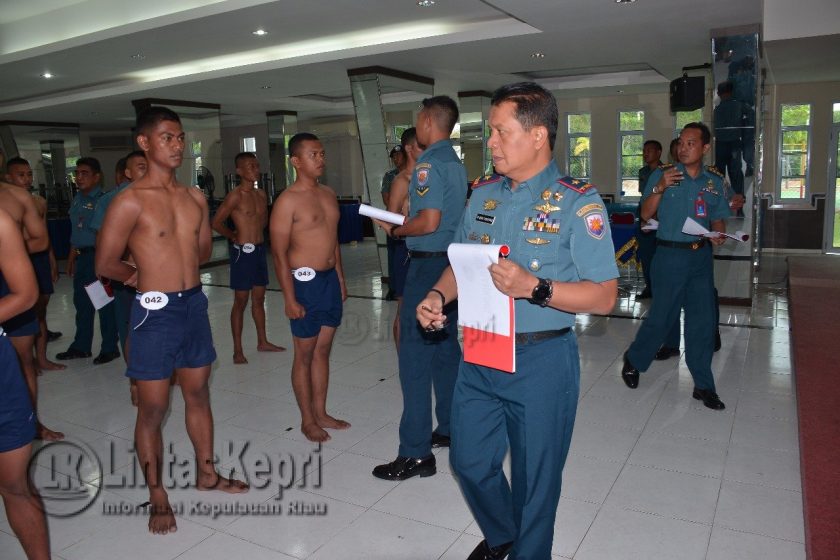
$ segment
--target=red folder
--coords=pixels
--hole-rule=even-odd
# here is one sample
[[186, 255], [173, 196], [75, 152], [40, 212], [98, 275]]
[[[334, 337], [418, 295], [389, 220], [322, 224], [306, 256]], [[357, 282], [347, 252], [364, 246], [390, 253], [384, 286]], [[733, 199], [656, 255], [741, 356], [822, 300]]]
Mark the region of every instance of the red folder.
[[514, 302], [513, 298], [509, 298], [509, 313], [510, 321], [509, 330], [510, 336], [506, 336], [487, 330], [465, 326], [463, 326], [464, 356], [464, 361], [511, 373], [515, 373], [515, 323]]

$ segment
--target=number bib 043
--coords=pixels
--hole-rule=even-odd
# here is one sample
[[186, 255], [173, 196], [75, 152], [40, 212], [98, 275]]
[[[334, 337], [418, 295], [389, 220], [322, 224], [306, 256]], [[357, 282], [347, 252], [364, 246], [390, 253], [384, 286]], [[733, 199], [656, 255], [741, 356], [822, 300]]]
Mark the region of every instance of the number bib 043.
[[293, 273], [294, 278], [302, 282], [306, 282], [310, 281], [314, 279], [316, 274], [315, 270], [309, 267], [303, 267], [296, 269]]
[[142, 307], [148, 310], [158, 310], [164, 308], [168, 303], [168, 297], [165, 293], [154, 291], [146, 292], [140, 295], [140, 302]]
[[250, 243], [247, 243], [242, 245], [242, 251], [247, 254], [249, 254], [255, 251], [255, 245]]

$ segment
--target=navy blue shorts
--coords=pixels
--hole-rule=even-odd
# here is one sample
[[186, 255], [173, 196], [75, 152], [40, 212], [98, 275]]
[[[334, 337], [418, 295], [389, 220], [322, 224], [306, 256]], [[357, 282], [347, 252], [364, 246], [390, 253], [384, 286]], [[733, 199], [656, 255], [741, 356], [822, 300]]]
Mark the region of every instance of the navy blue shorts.
[[30, 309], [2, 323], [2, 327], [9, 337], [19, 337], [37, 335], [40, 331], [37, 315], [34, 308]]
[[45, 250], [37, 253], [30, 254], [30, 258], [32, 262], [36, 278], [39, 288], [39, 293], [43, 295], [54, 293], [54, 289], [49, 258], [49, 250]]
[[408, 269], [409, 260], [408, 256], [409, 254], [405, 241], [396, 241], [394, 247], [394, 251], [393, 274], [390, 280], [390, 286], [397, 297], [402, 297], [404, 290]]
[[138, 293], [131, 307], [129, 336], [131, 341], [126, 376], [140, 380], [158, 380], [170, 378], [174, 370], [180, 368], [196, 368], [210, 365], [216, 358], [208, 314], [208, 299], [199, 286], [180, 292], [167, 293], [168, 301], [166, 306], [158, 310], [148, 310], [141, 305], [141, 299], [146, 295]]
[[322, 326], [338, 328], [342, 318], [342, 303], [340, 286], [335, 268], [325, 271], [317, 271], [313, 279], [305, 282], [293, 277], [295, 296], [298, 303], [303, 306], [306, 312], [304, 318], [290, 320], [292, 335], [298, 338], [310, 338], [318, 335]]
[[36, 419], [25, 380], [19, 366], [18, 357], [11, 343], [6, 336], [0, 336], [0, 453], [14, 450], [31, 443], [35, 436], [36, 430]]
[[229, 248], [230, 258], [230, 288], [239, 291], [249, 291], [255, 286], [268, 286], [268, 274], [265, 244], [256, 244], [254, 251], [247, 254], [239, 244], [231, 244]]

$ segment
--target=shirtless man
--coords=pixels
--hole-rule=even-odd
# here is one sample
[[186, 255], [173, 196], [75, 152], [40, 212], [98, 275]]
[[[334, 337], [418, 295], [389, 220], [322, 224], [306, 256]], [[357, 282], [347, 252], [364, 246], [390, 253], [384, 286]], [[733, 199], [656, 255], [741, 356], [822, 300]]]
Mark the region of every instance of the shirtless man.
[[[29, 393], [13, 349], [7, 336], [0, 334], [0, 493], [3, 499], [9, 524], [20, 541], [28, 560], [48, 560], [50, 556], [49, 543], [43, 505], [38, 495], [32, 492], [32, 487], [29, 483], [28, 469], [32, 450], [32, 442], [36, 432], [36, 421]], [[38, 297], [37, 283], [18, 224], [4, 211], [0, 209], [0, 323], [31, 309]]]
[[[47, 308], [51, 295], [54, 291], [54, 284], [58, 279], [58, 269], [52, 246], [45, 251], [34, 253], [30, 255], [36, 275], [40, 295], [35, 307], [39, 326], [39, 333], [35, 340], [38, 371], [51, 370], [61, 370], [66, 369], [66, 365], [53, 362], [48, 359], [46, 353], [48, 338], [48, 331], [46, 318]], [[31, 192], [33, 181], [33, 173], [30, 163], [22, 158], [16, 157], [10, 159], [7, 164], [6, 179], [10, 183]], [[32, 193], [38, 212], [46, 227], [47, 211], [47, 201], [39, 195]]]
[[[251, 312], [257, 331], [257, 350], [264, 352], [280, 352], [286, 349], [268, 342], [266, 334], [264, 301], [268, 277], [264, 232], [268, 219], [268, 203], [265, 191], [256, 187], [260, 174], [259, 162], [253, 153], [244, 152], [237, 155], [235, 159], [236, 171], [240, 178], [240, 184], [227, 195], [212, 220], [212, 228], [230, 241], [230, 286], [234, 291], [234, 301], [230, 317], [234, 346], [233, 363], [238, 364], [248, 363], [242, 348], [242, 333], [245, 308], [251, 295]], [[228, 217], [232, 218], [235, 230], [228, 228], [225, 223]]]
[[[200, 490], [215, 489], [230, 493], [246, 492], [249, 486], [241, 482], [224, 478], [216, 472], [213, 445], [213, 424], [208, 383], [212, 361], [216, 359], [207, 311], [207, 301], [199, 281], [199, 266], [211, 256], [211, 234], [207, 203], [201, 191], [178, 183], [174, 174], [183, 160], [184, 136], [178, 115], [166, 108], [152, 107], [139, 114], [136, 127], [137, 143], [146, 154], [148, 170], [145, 176], [115, 197], [108, 209], [100, 232], [96, 257], [96, 273], [137, 287], [138, 293], [130, 313], [131, 345], [126, 376], [137, 379], [138, 411], [135, 429], [135, 444], [150, 493], [150, 532], [163, 535], [178, 529], [161, 477], [163, 451], [161, 427], [169, 405], [170, 377], [174, 370], [178, 376], [185, 405], [187, 431], [193, 444], [197, 463], [196, 487]], [[134, 259], [137, 269], [121, 260], [127, 248]]]
[[[408, 188], [415, 169], [417, 159], [423, 151], [418, 144], [415, 126], [403, 131], [401, 138], [401, 144], [405, 163], [400, 172], [394, 179], [391, 185], [390, 194], [387, 210], [408, 216]], [[393, 327], [393, 335], [398, 353], [400, 332], [399, 324], [403, 293], [408, 267], [408, 252], [404, 238], [403, 240], [393, 240], [394, 248], [394, 256], [393, 271], [390, 285], [397, 300], [397, 311]]]
[[[0, 208], [6, 211], [19, 227], [25, 240], [29, 255], [45, 251], [50, 247], [45, 221], [40, 217], [35, 200], [29, 193], [17, 186], [0, 181]], [[34, 307], [6, 320], [2, 326], [16, 351], [28, 386], [33, 407], [37, 412], [37, 372], [34, 353], [35, 337], [39, 331], [37, 316]], [[37, 420], [36, 438], [53, 441], [63, 439], [65, 434], [47, 429]]]
[[271, 215], [270, 234], [275, 270], [284, 294], [286, 316], [291, 320], [294, 349], [292, 384], [302, 417], [301, 430], [310, 441], [321, 442], [331, 439], [325, 428], [346, 429], [351, 425], [326, 413], [326, 404], [329, 376], [329, 357], [335, 332], [341, 321], [343, 301], [347, 298], [337, 234], [339, 212], [335, 191], [317, 181], [326, 168], [324, 147], [315, 135], [301, 132], [290, 139], [288, 147], [290, 160], [297, 173], [297, 179], [275, 202]]

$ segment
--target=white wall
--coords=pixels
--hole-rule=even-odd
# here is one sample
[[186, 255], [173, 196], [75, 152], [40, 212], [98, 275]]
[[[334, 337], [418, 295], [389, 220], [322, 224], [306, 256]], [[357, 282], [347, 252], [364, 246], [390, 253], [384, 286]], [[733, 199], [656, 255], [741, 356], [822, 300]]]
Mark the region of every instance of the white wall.
[[798, 0], [794, 2], [790, 0], [764, 0], [763, 29], [763, 40], [768, 41], [835, 34], [840, 33], [840, 2], [836, 0]]

